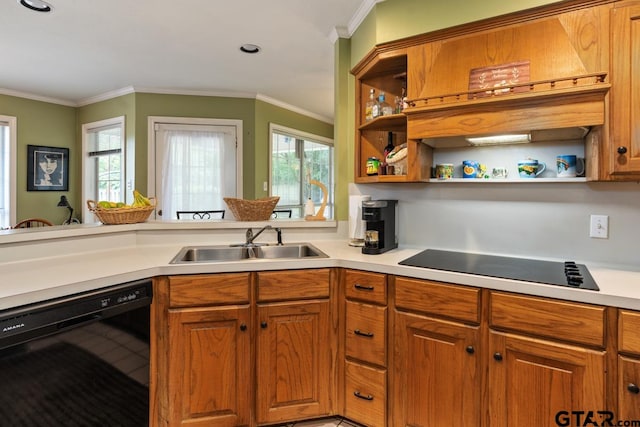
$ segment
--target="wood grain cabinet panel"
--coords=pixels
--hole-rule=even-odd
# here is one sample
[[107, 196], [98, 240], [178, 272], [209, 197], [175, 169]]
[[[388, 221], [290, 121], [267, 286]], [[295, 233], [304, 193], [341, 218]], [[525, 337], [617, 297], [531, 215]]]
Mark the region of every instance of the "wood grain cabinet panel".
[[636, 358], [631, 358], [623, 356], [619, 356], [618, 367], [618, 410], [616, 414], [617, 419], [623, 421], [640, 421], [640, 359]]
[[462, 426], [475, 427], [480, 425], [480, 411], [483, 392], [481, 388], [481, 378], [480, 335], [478, 327], [396, 311], [395, 322], [395, 343], [393, 393], [393, 427], [427, 426], [439, 427]]
[[346, 270], [344, 282], [345, 288], [345, 294], [348, 299], [352, 299], [361, 300], [381, 305], [387, 305], [387, 296], [386, 275], [362, 271], [352, 270]]
[[272, 423], [330, 415], [329, 389], [331, 366], [329, 315], [329, 301], [304, 301], [258, 305], [259, 330], [257, 339], [256, 384], [256, 415], [258, 423]]
[[555, 340], [562, 340], [601, 347], [605, 346], [605, 336], [604, 332], [605, 324], [605, 307], [572, 302], [498, 292], [491, 292], [490, 324], [494, 328], [516, 331], [549, 338]]
[[258, 276], [258, 302], [304, 299], [323, 298], [329, 298], [330, 268], [323, 269], [297, 270], [266, 272], [260, 272]]
[[556, 416], [562, 411], [598, 411], [606, 408], [605, 373], [605, 352], [526, 337], [491, 331], [489, 348], [491, 356], [488, 372], [489, 414], [491, 427], [531, 426], [557, 427]]
[[361, 423], [367, 426], [381, 426], [387, 416], [386, 408], [387, 404], [386, 369], [381, 369], [347, 361], [345, 369], [345, 388], [346, 392], [345, 401], [345, 416], [351, 420]]
[[249, 306], [233, 307], [183, 309], [170, 311], [168, 315], [168, 325], [170, 333], [168, 348], [168, 410], [169, 426], [218, 426], [223, 427], [248, 426], [250, 422], [251, 388], [249, 384], [251, 380], [250, 333], [247, 329], [250, 319]]
[[173, 276], [169, 277], [169, 294], [170, 304], [171, 308], [229, 304], [249, 303], [249, 273], [232, 273], [230, 274], [202, 275], [193, 275]]
[[638, 78], [640, 74], [640, 3], [636, 1], [626, 1], [616, 5], [611, 13], [611, 46], [612, 52], [611, 73], [612, 89], [611, 93], [610, 136], [610, 143], [604, 146], [604, 157], [609, 160], [609, 173], [613, 174], [613, 179], [623, 179], [627, 176], [637, 179], [640, 174], [640, 82]]
[[627, 353], [635, 354], [640, 356], [640, 312], [637, 312], [625, 310], [620, 310], [619, 313], [619, 328], [618, 326], [619, 339], [618, 343], [619, 351]]
[[377, 306], [351, 301], [346, 301], [346, 356], [380, 366], [386, 366], [387, 355], [386, 348], [386, 318], [387, 308], [382, 306]]
[[480, 303], [480, 296], [479, 289], [418, 279], [412, 279], [401, 277], [395, 277], [395, 295], [396, 307], [417, 311], [473, 323], [479, 323]]

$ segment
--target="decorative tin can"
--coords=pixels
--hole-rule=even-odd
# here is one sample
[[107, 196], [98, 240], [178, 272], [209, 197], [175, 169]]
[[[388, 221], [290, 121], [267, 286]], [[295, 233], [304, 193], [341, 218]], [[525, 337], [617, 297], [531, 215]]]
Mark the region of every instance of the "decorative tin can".
[[374, 175], [378, 175], [379, 168], [380, 162], [378, 158], [374, 157], [370, 157], [367, 159], [366, 166], [366, 171], [367, 175], [371, 176]]

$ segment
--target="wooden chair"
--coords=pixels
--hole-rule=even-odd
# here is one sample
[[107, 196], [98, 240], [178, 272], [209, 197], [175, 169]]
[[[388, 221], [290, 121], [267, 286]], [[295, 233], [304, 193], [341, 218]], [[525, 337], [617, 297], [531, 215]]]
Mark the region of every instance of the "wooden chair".
[[272, 214], [272, 218], [285, 217], [287, 214], [288, 216], [286, 217], [291, 218], [292, 216], [292, 210], [290, 209], [283, 209], [279, 210], [274, 210]]
[[220, 214], [220, 219], [224, 219], [225, 210], [207, 210], [205, 211], [176, 211], [177, 219], [187, 219], [190, 215], [190, 219], [198, 220], [204, 220], [213, 219], [212, 216]]
[[12, 227], [13, 229], [24, 228], [33, 228], [49, 226], [53, 226], [53, 223], [45, 219], [39, 218], [30, 218], [21, 221], [16, 224]]

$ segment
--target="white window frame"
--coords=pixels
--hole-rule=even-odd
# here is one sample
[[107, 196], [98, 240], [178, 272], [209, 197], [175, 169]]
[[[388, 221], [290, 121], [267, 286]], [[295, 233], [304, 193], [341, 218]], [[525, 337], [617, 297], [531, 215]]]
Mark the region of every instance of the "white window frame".
[[[328, 205], [331, 209], [332, 217], [335, 217], [335, 168], [336, 164], [335, 159], [335, 147], [333, 139], [314, 134], [274, 123], [269, 123], [269, 152], [268, 154], [269, 168], [268, 184], [269, 194], [271, 197], [272, 179], [272, 175], [273, 171], [272, 166], [273, 134], [276, 133], [286, 135], [296, 139], [302, 139], [331, 146], [333, 149], [334, 158], [332, 160], [332, 183], [327, 185], [328, 195]], [[304, 200], [302, 200], [302, 209], [304, 209]]]
[[177, 117], [154, 116], [148, 116], [148, 148], [147, 167], [148, 171], [147, 180], [147, 195], [155, 197], [157, 193], [156, 188], [156, 143], [155, 131], [156, 125], [163, 124], [205, 125], [220, 126], [232, 126], [236, 127], [236, 197], [242, 198], [243, 190], [243, 167], [243, 144], [242, 140], [243, 132], [243, 121], [235, 119], [197, 118]]
[[[8, 179], [8, 183], [7, 188], [9, 192], [9, 221], [7, 226], [11, 226], [17, 222], [17, 117], [0, 115], [0, 123], [9, 128], [9, 148], [8, 165], [2, 165], [2, 170], [7, 170], [9, 172], [6, 176]], [[5, 166], [9, 167], [5, 169]]]
[[89, 187], [88, 183], [90, 179], [93, 183], [94, 175], [89, 176], [88, 160], [88, 153], [90, 152], [88, 134], [93, 132], [99, 128], [108, 127], [120, 126], [123, 144], [122, 145], [123, 154], [122, 175], [123, 201], [128, 202], [132, 201], [133, 197], [131, 193], [132, 189], [132, 178], [134, 175], [134, 149], [133, 144], [129, 145], [126, 136], [126, 132], [125, 115], [84, 124], [82, 126], [82, 157], [81, 170], [83, 171], [82, 182], [82, 222], [87, 222], [93, 215], [88, 209], [87, 204]]

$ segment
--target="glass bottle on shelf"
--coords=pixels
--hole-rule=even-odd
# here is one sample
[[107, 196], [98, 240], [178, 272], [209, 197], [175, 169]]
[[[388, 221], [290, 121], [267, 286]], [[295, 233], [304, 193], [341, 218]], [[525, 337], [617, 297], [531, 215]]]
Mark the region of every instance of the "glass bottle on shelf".
[[380, 115], [385, 116], [394, 114], [393, 113], [393, 108], [390, 104], [386, 102], [386, 97], [384, 92], [380, 92], [378, 100], [380, 107]]
[[375, 96], [375, 89], [371, 88], [370, 91], [369, 99], [365, 105], [365, 121], [368, 121], [372, 120], [380, 115], [380, 108], [377, 100]]
[[395, 108], [394, 112], [397, 114], [403, 113], [402, 112], [403, 108], [403, 104], [402, 97], [398, 96], [395, 96], [394, 102], [395, 104]]

